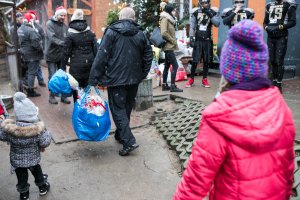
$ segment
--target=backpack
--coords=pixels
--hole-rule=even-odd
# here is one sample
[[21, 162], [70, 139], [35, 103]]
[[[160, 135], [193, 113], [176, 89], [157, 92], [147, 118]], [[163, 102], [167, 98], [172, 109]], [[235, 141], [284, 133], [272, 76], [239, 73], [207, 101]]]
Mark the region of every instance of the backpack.
[[161, 48], [166, 44], [166, 40], [162, 38], [164, 37], [161, 36], [161, 31], [159, 27], [156, 27], [151, 34], [150, 39], [151, 43], [156, 47]]

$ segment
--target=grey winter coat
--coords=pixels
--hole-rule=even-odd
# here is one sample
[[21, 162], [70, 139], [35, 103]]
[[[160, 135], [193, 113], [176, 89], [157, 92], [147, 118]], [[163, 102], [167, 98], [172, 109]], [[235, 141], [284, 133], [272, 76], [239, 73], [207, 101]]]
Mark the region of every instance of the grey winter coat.
[[63, 23], [58, 22], [55, 16], [48, 20], [48, 21], [46, 25], [46, 34], [45, 53], [45, 60], [51, 62], [59, 62], [63, 59], [64, 55], [63, 51], [64, 43], [64, 38], [66, 37], [67, 31], [68, 30], [67, 26]]
[[51, 142], [51, 137], [49, 131], [45, 127], [44, 123], [41, 121], [35, 123], [17, 122], [11, 119], [7, 119], [2, 122], [0, 132], [0, 140], [5, 141], [10, 145], [10, 160], [13, 170], [19, 167], [30, 167], [39, 164], [41, 158], [40, 151], [49, 146]]
[[24, 61], [35, 61], [42, 60], [43, 58], [43, 51], [42, 47], [41, 38], [38, 32], [36, 32], [34, 28], [31, 25], [27, 24], [22, 24], [22, 26], [18, 29], [18, 33], [20, 48], [21, 53]]

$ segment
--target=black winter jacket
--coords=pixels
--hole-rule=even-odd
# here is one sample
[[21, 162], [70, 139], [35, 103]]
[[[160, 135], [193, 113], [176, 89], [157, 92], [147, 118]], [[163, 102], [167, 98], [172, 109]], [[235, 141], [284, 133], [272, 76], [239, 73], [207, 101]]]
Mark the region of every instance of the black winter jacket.
[[91, 32], [85, 20], [77, 20], [70, 22], [68, 32], [66, 37], [64, 41], [64, 58], [62, 62], [62, 66], [64, 69], [70, 57], [70, 68], [69, 72], [74, 78], [78, 80], [80, 79], [84, 79], [88, 81], [90, 70], [97, 52], [97, 40], [95, 34]]
[[89, 84], [93, 86], [98, 84], [102, 86], [110, 86], [131, 85], [140, 83], [147, 75], [150, 69], [153, 55], [152, 53], [152, 49], [148, 40], [145, 35], [140, 29], [138, 24], [131, 20], [121, 20], [110, 25], [105, 32], [92, 67], [89, 80]]
[[43, 50], [41, 40], [39, 33], [37, 33], [33, 27], [27, 23], [28, 24], [24, 24], [19, 28], [17, 32], [18, 34], [20, 46], [20, 50], [24, 61], [35, 61], [42, 60], [43, 58]]

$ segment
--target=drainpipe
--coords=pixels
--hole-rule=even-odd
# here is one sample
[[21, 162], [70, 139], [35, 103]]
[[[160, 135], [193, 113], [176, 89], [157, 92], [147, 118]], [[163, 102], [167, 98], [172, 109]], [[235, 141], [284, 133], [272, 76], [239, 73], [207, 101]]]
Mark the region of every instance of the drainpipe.
[[[15, 42], [14, 40], [14, 48], [16, 56], [16, 61], [17, 67], [16, 65], [17, 70], [17, 74], [18, 80], [16, 81], [17, 85], [15, 85], [17, 91], [22, 91], [23, 86], [22, 81], [22, 71], [21, 62], [21, 58], [19, 50], [20, 49], [18, 36], [17, 31], [17, 27], [15, 23], [14, 28], [14, 33], [16, 40]], [[13, 21], [16, 22], [16, 0], [13, 0], [14, 5], [13, 6]]]

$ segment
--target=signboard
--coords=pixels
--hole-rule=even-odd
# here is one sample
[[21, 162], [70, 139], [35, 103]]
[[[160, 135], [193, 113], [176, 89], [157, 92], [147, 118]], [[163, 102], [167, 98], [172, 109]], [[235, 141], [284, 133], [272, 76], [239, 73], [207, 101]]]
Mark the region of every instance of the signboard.
[[[68, 7], [67, 12], [69, 15], [72, 15], [77, 8], [69, 8]], [[80, 9], [82, 10], [83, 10], [85, 16], [86, 15], [91, 15], [92, 14], [91, 10], [87, 9]], [[81, 8], [78, 8], [79, 9]]]

